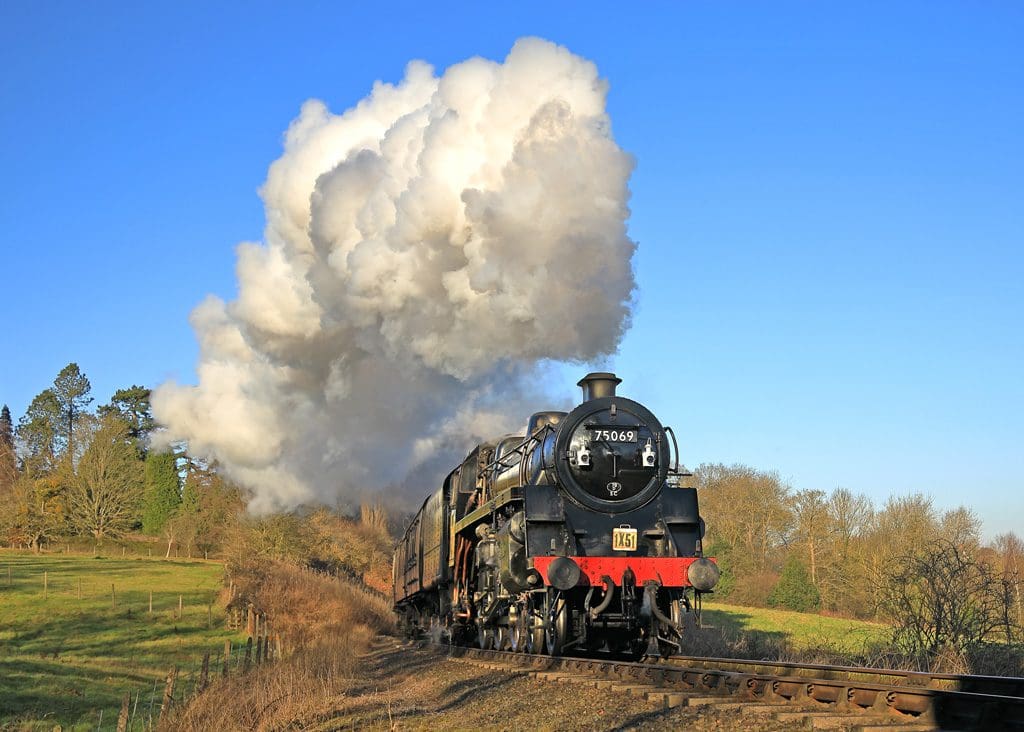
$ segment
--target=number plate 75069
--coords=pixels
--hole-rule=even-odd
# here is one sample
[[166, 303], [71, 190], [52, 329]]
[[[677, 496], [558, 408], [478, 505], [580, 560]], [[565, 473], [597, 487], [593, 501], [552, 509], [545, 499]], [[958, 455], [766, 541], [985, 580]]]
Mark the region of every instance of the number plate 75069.
[[637, 529], [633, 528], [618, 527], [613, 529], [612, 542], [612, 549], [616, 551], [635, 551], [637, 548]]

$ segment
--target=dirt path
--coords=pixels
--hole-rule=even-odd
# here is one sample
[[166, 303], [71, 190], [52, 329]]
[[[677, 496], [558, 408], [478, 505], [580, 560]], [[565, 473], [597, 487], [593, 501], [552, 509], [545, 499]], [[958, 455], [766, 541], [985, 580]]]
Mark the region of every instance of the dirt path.
[[329, 712], [319, 715], [317, 721], [307, 720], [303, 728], [323, 731], [356, 729], [443, 730], [539, 730], [680, 729], [704, 731], [783, 730], [792, 728], [769, 717], [745, 715], [738, 710], [681, 707], [661, 709], [639, 697], [584, 685], [535, 680], [530, 675], [491, 671], [454, 659], [448, 659], [433, 648], [401, 648], [395, 640], [380, 641], [376, 650], [365, 657], [365, 676], [353, 682], [344, 697], [333, 700]]

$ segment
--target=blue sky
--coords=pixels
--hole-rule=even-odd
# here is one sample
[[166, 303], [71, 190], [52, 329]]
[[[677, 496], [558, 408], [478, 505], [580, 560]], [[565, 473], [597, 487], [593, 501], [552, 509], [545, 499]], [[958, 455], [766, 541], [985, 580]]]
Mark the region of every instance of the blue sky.
[[[610, 84], [609, 109], [616, 140], [636, 158], [631, 205], [639, 288], [633, 324], [613, 364], [625, 381], [621, 391], [646, 402], [679, 432], [687, 462], [734, 461], [777, 471], [796, 488], [848, 487], [881, 502], [890, 494], [925, 491], [943, 508], [966, 503], [983, 517], [986, 535], [1024, 528], [1024, 333], [1024, 241], [1024, 7], [1016, 3], [666, 4], [627, 14], [614, 5], [516, 3], [514, 8], [413, 3], [345, 8], [342, 3], [144, 4], [11, 2], [0, 8], [0, 288], [7, 302], [0, 396], [17, 418], [64, 364], [75, 360], [90, 377], [99, 403], [122, 385], [192, 379], [197, 350], [187, 313], [208, 293], [234, 296], [234, 245], [261, 237], [264, 213], [256, 192], [303, 100], [316, 96], [338, 113], [365, 96], [374, 80], [398, 81], [408, 60], [420, 57], [440, 69], [475, 54], [501, 60], [519, 36], [540, 35], [594, 61]], [[565, 388], [574, 390], [580, 366], [564, 368]]]

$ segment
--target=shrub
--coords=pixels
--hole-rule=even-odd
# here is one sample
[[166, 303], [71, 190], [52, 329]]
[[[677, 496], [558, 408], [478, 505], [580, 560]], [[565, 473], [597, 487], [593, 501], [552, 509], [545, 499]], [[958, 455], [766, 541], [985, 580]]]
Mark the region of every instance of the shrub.
[[941, 540], [915, 554], [899, 558], [890, 572], [880, 579], [881, 605], [894, 624], [893, 643], [896, 648], [912, 657], [919, 657], [926, 667], [952, 653], [964, 658], [982, 648], [985, 641], [993, 640], [1001, 635], [1009, 641], [1014, 637], [1016, 630], [1011, 620], [1012, 595], [1005, 581], [988, 565], [979, 561], [967, 549]]
[[769, 606], [783, 608], [803, 612], [808, 612], [816, 610], [820, 607], [821, 600], [819, 592], [812, 582], [806, 568], [798, 558], [791, 554], [787, 559], [780, 578], [769, 594], [767, 599]]

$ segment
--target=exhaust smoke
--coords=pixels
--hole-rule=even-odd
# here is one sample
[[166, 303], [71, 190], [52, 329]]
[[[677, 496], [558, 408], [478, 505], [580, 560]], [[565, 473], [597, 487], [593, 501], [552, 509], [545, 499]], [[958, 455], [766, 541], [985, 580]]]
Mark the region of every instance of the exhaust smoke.
[[438, 77], [427, 63], [412, 62], [398, 85], [377, 82], [369, 96], [342, 114], [332, 114], [320, 101], [308, 101], [285, 135], [283, 155], [271, 165], [261, 193], [266, 211], [265, 241], [238, 246], [238, 298], [230, 303], [210, 295], [190, 315], [200, 346], [196, 386], [165, 382], [152, 394], [153, 413], [166, 428], [161, 441], [187, 440], [191, 453], [216, 459], [229, 476], [251, 491], [251, 509], [260, 513], [315, 502], [353, 502], [386, 488], [421, 498], [477, 440], [521, 429], [530, 410], [549, 403], [538, 385], [546, 362], [595, 360], [614, 352], [627, 326], [634, 283], [631, 261], [635, 246], [626, 233], [628, 187], [634, 161], [614, 143], [605, 109], [606, 86], [593, 64], [546, 40], [520, 39], [502, 64], [476, 57], [450, 67]]

